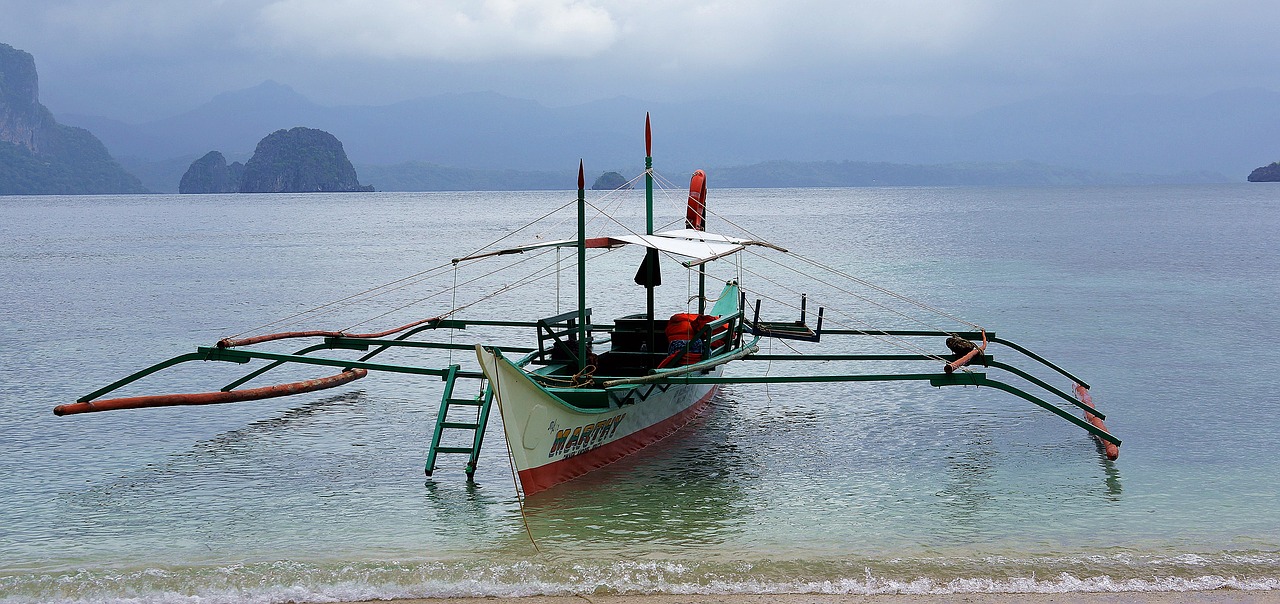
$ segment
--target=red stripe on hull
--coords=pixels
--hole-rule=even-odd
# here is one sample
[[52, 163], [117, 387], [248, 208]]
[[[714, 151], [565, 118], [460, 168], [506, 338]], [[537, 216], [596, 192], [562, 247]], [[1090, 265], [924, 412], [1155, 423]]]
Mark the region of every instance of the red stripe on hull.
[[686, 409], [662, 421], [612, 442], [581, 454], [541, 466], [518, 472], [523, 492], [528, 496], [612, 463], [674, 433], [701, 415], [719, 387], [713, 387], [705, 396]]

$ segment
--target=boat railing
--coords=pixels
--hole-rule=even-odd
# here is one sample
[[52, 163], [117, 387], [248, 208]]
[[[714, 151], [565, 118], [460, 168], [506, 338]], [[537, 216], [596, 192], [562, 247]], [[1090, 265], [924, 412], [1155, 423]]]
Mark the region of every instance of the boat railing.
[[717, 318], [707, 323], [695, 334], [694, 338], [703, 341], [707, 358], [719, 356], [740, 346], [742, 336], [740, 331], [743, 314], [740, 310], [739, 312]]
[[[569, 361], [582, 366], [578, 357], [579, 320], [583, 315], [575, 310], [536, 321], [537, 339], [537, 348], [531, 362], [539, 364], [557, 363]], [[584, 309], [586, 325], [591, 324], [591, 308]]]

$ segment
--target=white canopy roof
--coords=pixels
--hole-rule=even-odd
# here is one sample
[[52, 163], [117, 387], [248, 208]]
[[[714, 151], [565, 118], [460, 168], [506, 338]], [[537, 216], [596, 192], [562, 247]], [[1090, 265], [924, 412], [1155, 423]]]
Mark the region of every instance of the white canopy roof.
[[[741, 251], [747, 245], [759, 245], [786, 251], [781, 248], [765, 242], [737, 238], [689, 229], [679, 229], [648, 235], [633, 234], [591, 238], [586, 239], [588, 248], [614, 247], [627, 244], [638, 245], [686, 257], [692, 259], [683, 263], [687, 266], [696, 266]], [[577, 245], [576, 238], [536, 243], [502, 250], [482, 253], [467, 257], [454, 259], [454, 263], [491, 256], [516, 253], [548, 247], [568, 247]]]
[[638, 245], [687, 257], [694, 260], [683, 263], [687, 266], [697, 265], [741, 251], [745, 247], [740, 243], [733, 243], [722, 240], [700, 239], [693, 239], [671, 236], [666, 233], [650, 235], [628, 235], [609, 237], [613, 240]]

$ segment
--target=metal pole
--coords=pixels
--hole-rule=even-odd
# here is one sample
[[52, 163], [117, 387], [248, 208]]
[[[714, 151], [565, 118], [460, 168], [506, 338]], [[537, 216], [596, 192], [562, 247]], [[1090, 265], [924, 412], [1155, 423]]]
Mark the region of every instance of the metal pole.
[[[654, 272], [656, 268], [658, 257], [657, 250], [650, 248], [646, 250], [646, 288], [647, 292], [646, 311], [647, 342], [644, 349], [651, 349], [656, 338], [655, 314]], [[646, 234], [652, 235], [654, 231], [653, 198], [652, 153], [651, 145], [652, 139], [649, 113], [646, 113], [645, 136], [646, 155], [645, 160], [646, 206]], [[658, 351], [649, 350], [650, 353]]]
[[582, 371], [587, 366], [587, 329], [586, 306], [586, 257], [585, 230], [586, 226], [585, 211], [585, 181], [583, 164], [580, 159], [578, 182], [578, 284], [578, 370]]

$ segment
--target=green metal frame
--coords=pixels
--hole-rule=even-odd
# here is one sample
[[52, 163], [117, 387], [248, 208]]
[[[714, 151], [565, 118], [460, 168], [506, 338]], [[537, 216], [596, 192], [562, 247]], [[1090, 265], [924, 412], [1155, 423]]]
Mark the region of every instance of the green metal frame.
[[[221, 388], [228, 392], [285, 363], [289, 363], [440, 377], [445, 383], [425, 467], [430, 476], [440, 453], [469, 454], [465, 470], [469, 479], [474, 475], [494, 394], [481, 371], [464, 371], [457, 363], [443, 368], [371, 362], [372, 357], [394, 348], [450, 350], [471, 350], [476, 345], [408, 340], [413, 335], [433, 329], [465, 329], [470, 326], [535, 328], [538, 338], [538, 347], [502, 347], [505, 352], [526, 354], [515, 365], [524, 366], [547, 353], [546, 341], [553, 340], [569, 348], [559, 337], [574, 329], [579, 310], [539, 321], [485, 321], [441, 320], [416, 328], [393, 339], [368, 339], [345, 337], [327, 337], [320, 343], [304, 347], [291, 354], [236, 348], [198, 347], [196, 352], [179, 355], [146, 368], [81, 397], [77, 402], [88, 402], [171, 366], [193, 361], [217, 361], [243, 364], [258, 360], [269, 361], [266, 365]], [[936, 387], [959, 385], [984, 386], [1007, 392], [1051, 412], [1105, 442], [1120, 445], [1122, 440], [1039, 396], [981, 372], [963, 371], [954, 373], [890, 373], [732, 377], [704, 375], [699, 372], [651, 376], [644, 386], [663, 389], [678, 384], [743, 384], [926, 381]], [[740, 360], [773, 361], [878, 361], [907, 362], [953, 360], [957, 355], [893, 354], [761, 354], [757, 352]], [[990, 354], [983, 354], [970, 364], [1006, 371], [1098, 418], [1106, 420], [1106, 414], [1021, 368], [994, 360]], [[947, 332], [927, 330], [822, 330], [823, 336], [961, 337], [975, 341], [984, 335], [980, 332]], [[725, 346], [707, 352], [712, 358], [735, 345], [740, 346], [746, 322], [741, 311], [707, 325], [698, 335], [709, 340], [715, 327], [724, 326], [729, 330]], [[1090, 386], [1078, 377], [1028, 349], [987, 332], [987, 342], [1005, 346], [1086, 388]], [[473, 431], [472, 447], [441, 446], [441, 435], [446, 428]], [[480, 394], [472, 400], [453, 397], [459, 379], [481, 380]], [[357, 360], [311, 356], [321, 350], [369, 351]], [[448, 412], [455, 406], [477, 407], [477, 420], [464, 422], [451, 419]], [[611, 326], [585, 326], [591, 330], [610, 331]], [[597, 376], [598, 383], [612, 379], [606, 376]]]
[[[664, 378], [654, 383], [689, 384], [749, 384], [804, 383], [869, 382], [909, 381], [928, 381], [932, 385], [938, 387], [956, 385], [988, 386], [1013, 394], [1054, 413], [1103, 440], [1119, 446], [1122, 442], [1118, 438], [1067, 412], [1010, 384], [987, 378], [985, 373], [961, 372], [952, 374], [940, 373], [908, 374], [843, 374], [800, 376], [750, 376], [738, 377], [687, 375]], [[1089, 410], [1096, 416], [1097, 411]]]
[[[198, 347], [196, 352], [179, 355], [138, 371], [79, 398], [76, 402], [88, 402], [169, 367], [193, 361], [219, 361], [245, 364], [257, 359], [268, 360], [272, 362], [221, 388], [222, 391], [229, 391], [286, 363], [296, 363], [414, 374], [444, 376], [447, 370], [402, 365], [367, 363], [368, 359], [394, 347], [458, 350], [472, 350], [475, 344], [457, 344], [434, 342], [412, 341], [404, 339], [423, 331], [434, 329], [465, 329], [469, 326], [486, 326], [536, 328], [539, 323], [523, 321], [458, 320], [441, 320], [409, 331], [394, 339], [368, 339], [344, 337], [326, 337], [321, 344], [304, 347], [291, 354], [262, 352], [246, 349]], [[371, 347], [377, 348], [355, 361], [305, 356], [313, 352], [329, 349], [350, 350], [367, 350]], [[536, 349], [525, 347], [507, 347], [511, 352], [532, 352]], [[480, 377], [480, 372], [464, 372], [464, 377]]]

